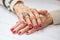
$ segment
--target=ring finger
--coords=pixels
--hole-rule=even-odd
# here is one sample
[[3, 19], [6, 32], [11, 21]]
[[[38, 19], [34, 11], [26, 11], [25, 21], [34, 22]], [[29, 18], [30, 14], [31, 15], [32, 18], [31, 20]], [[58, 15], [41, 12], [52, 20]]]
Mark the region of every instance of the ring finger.
[[[39, 15], [37, 10], [35, 9], [31, 9], [31, 10], [35, 16], [37, 20], [38, 25], [36, 26], [41, 27], [42, 27], [42, 23]], [[35, 26], [35, 28], [36, 28], [36, 27]]]
[[37, 26], [37, 23], [34, 15], [30, 9], [27, 10], [27, 11], [31, 21], [33, 25], [33, 27]]
[[25, 11], [23, 15], [26, 22], [31, 29], [32, 27], [32, 23], [26, 10], [25, 8], [24, 11]]

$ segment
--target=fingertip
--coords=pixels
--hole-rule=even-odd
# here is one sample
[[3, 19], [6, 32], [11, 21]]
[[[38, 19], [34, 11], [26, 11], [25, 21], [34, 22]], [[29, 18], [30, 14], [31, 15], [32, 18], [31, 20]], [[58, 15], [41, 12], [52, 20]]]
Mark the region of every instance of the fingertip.
[[16, 31], [14, 30], [11, 32], [14, 34], [16, 34]]
[[40, 24], [36, 25], [34, 28], [35, 30], [39, 30], [42, 26], [41, 22]]
[[39, 25], [38, 23], [39, 27], [41, 27], [43, 26], [41, 22]]
[[28, 35], [29, 35], [29, 31], [24, 32]]
[[22, 34], [20, 33], [22, 32], [18, 32], [18, 35]]
[[34, 27], [35, 31], [38, 27], [38, 25], [34, 26]]
[[32, 22], [31, 24], [28, 24], [29, 28], [32, 28], [33, 24], [32, 26]]
[[12, 31], [15, 29], [13, 28], [9, 29]]

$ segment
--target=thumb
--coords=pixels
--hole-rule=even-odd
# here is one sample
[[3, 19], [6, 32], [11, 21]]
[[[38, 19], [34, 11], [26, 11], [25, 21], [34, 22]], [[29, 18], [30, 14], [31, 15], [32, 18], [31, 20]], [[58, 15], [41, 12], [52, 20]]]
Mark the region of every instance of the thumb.
[[39, 10], [38, 13], [43, 15], [47, 15], [48, 11], [46, 10]]

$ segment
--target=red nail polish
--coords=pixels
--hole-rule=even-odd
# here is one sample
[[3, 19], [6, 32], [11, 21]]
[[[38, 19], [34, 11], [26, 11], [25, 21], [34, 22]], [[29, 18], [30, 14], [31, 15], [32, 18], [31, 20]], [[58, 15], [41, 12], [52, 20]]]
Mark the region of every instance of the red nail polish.
[[13, 28], [9, 29], [12, 31], [15, 29]]
[[11, 32], [14, 34], [17, 32], [15, 30]]
[[22, 34], [20, 33], [22, 32], [18, 32], [18, 35]]
[[28, 24], [29, 28], [32, 28], [32, 24]]

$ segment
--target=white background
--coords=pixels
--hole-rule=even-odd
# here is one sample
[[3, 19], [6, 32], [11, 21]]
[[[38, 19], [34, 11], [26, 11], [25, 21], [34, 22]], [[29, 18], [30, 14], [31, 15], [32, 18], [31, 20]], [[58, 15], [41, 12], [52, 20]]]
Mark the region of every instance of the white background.
[[[20, 35], [13, 35], [10, 30], [10, 29], [18, 20], [17, 16], [14, 14], [10, 12], [3, 7], [0, 7], [0, 40], [60, 40], [60, 25], [51, 25], [47, 27], [42, 30], [40, 30], [30, 35], [24, 35], [26, 34]], [[25, 4], [26, 5], [30, 7], [38, 9], [38, 10], [45, 9], [49, 11], [53, 10], [60, 9], [60, 2], [55, 0], [51, 1], [52, 0], [48, 1], [50, 0], [45, 1], [47, 0], [41, 0], [43, 1], [39, 0], [24, 0]]]

